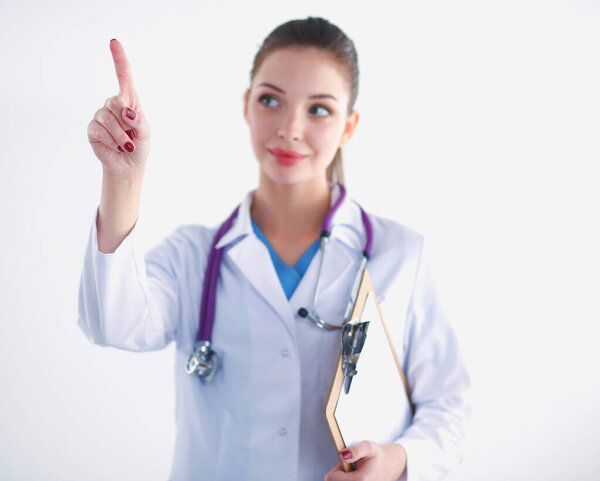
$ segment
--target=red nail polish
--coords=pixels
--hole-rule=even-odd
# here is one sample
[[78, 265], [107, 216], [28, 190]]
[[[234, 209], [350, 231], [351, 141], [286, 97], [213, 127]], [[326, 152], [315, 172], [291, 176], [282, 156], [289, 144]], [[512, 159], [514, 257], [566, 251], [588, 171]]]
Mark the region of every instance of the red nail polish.
[[133, 152], [134, 150], [134, 145], [132, 143], [128, 142], [127, 141], [124, 145], [125, 149], [129, 152]]
[[352, 456], [352, 454], [350, 450], [349, 449], [345, 449], [341, 451], [341, 456], [342, 454], [343, 459], [350, 459]]
[[128, 107], [126, 111], [126, 116], [130, 119], [132, 120], [135, 119], [136, 115], [135, 111], [134, 111]]
[[121, 152], [125, 152], [124, 151], [121, 146], [118, 146], [118, 150]]
[[132, 141], [133, 140], [135, 139], [135, 133], [134, 129], [129, 129], [131, 130], [127, 130], [126, 133]]

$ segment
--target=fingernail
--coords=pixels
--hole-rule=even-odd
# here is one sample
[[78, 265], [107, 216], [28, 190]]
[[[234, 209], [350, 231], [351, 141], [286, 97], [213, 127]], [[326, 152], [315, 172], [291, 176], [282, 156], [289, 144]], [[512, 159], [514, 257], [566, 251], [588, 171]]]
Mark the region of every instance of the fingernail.
[[127, 117], [132, 120], [135, 119], [136, 115], [136, 114], [132, 109], [128, 108], [127, 107], [126, 113]]
[[111, 39], [109, 43], [111, 43], [117, 39], [114, 38], [112, 39]]
[[132, 129], [128, 130], [127, 129], [126, 133], [130, 138], [132, 140], [136, 139], [135, 138], [135, 131]]
[[133, 152], [134, 150], [134, 145], [132, 143], [128, 142], [127, 141], [124, 145], [125, 149], [129, 152]]
[[343, 459], [350, 459], [352, 456], [352, 454], [350, 450], [349, 449], [345, 449], [341, 451], [341, 456], [342, 454]]
[[121, 146], [118, 146], [118, 150], [121, 152], [125, 152], [124, 151]]

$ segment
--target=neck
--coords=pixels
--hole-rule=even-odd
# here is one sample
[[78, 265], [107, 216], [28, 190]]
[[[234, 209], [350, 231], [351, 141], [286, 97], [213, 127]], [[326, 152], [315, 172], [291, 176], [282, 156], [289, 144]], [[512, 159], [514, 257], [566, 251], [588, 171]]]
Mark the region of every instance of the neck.
[[310, 237], [316, 238], [320, 233], [323, 221], [330, 208], [330, 191], [325, 178], [317, 178], [300, 184], [286, 185], [275, 183], [261, 171], [259, 185], [255, 193], [251, 209], [251, 215], [253, 219], [267, 236], [296, 239]]

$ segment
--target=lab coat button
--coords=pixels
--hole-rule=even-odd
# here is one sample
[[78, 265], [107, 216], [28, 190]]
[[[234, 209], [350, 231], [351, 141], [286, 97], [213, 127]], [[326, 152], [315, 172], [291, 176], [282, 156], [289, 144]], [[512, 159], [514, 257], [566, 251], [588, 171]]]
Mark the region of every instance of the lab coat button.
[[281, 428], [279, 431], [280, 436], [283, 436], [287, 434], [287, 432], [286, 428]]
[[287, 349], [283, 349], [281, 352], [282, 357], [288, 357], [289, 353], [289, 350]]

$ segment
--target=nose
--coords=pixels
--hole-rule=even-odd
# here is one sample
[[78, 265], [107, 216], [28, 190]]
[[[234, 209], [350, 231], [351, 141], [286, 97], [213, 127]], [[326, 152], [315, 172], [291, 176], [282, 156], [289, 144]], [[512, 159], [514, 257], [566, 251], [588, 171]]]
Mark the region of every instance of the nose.
[[303, 118], [301, 113], [290, 110], [283, 115], [278, 131], [279, 138], [286, 141], [297, 141], [301, 139], [303, 134]]

